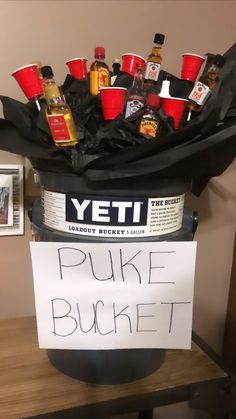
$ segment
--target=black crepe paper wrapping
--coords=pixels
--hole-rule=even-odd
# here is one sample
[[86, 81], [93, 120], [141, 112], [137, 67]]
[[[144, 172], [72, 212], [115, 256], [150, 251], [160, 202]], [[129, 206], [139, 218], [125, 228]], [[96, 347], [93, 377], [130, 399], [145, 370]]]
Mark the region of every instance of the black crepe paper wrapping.
[[[228, 167], [235, 157], [236, 153], [236, 43], [224, 54], [226, 62], [220, 73], [218, 82], [202, 111], [189, 122], [176, 131], [173, 130], [173, 122], [160, 108], [159, 115], [165, 122], [165, 129], [157, 140], [138, 133], [136, 127], [140, 111], [125, 119], [122, 114], [112, 121], [103, 121], [100, 97], [89, 95], [89, 80], [77, 80], [68, 74], [62, 87], [66, 100], [72, 111], [77, 126], [79, 143], [74, 147], [56, 147], [51, 136], [45, 113], [45, 100], [40, 100], [41, 109], [39, 113], [33, 100], [25, 104], [5, 96], [0, 96], [3, 107], [4, 119], [0, 119], [0, 149], [28, 157], [35, 169], [43, 171], [58, 173], [73, 173], [84, 177], [94, 183], [99, 182], [108, 183], [114, 181], [122, 183], [128, 178], [150, 178], [150, 176], [161, 178], [192, 178], [192, 191], [196, 196], [200, 194], [211, 177], [220, 175]], [[171, 74], [171, 96], [187, 98], [192, 87], [191, 83], [179, 79]], [[120, 72], [114, 86], [130, 87], [133, 79], [130, 75]], [[165, 72], [161, 71], [157, 85], [148, 91], [160, 92], [162, 80]]]

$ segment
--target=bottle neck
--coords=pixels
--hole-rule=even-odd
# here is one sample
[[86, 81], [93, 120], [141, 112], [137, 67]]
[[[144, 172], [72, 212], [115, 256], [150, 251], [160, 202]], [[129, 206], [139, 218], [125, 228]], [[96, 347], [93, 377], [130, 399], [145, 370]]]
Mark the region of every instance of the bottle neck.
[[159, 56], [161, 55], [162, 45], [160, 44], [155, 44], [152, 49], [152, 55]]
[[134, 89], [141, 89], [141, 90], [143, 89], [144, 79], [145, 72], [142, 70], [136, 70], [135, 75], [134, 73], [134, 78], [132, 87], [132, 91]]
[[218, 66], [214, 65], [215, 66], [211, 66], [213, 67], [209, 69], [208, 74], [208, 86], [210, 89], [214, 89], [216, 86], [218, 80], [220, 68]]
[[55, 82], [53, 78], [48, 78], [44, 79], [44, 93], [47, 104], [53, 105], [62, 104], [65, 102], [62, 93], [61, 93], [59, 88]]
[[207, 73], [199, 78], [199, 82], [200, 81], [211, 89], [214, 89], [218, 80], [219, 73], [220, 69], [220, 67], [214, 64], [209, 68], [209, 69]]
[[147, 105], [146, 108], [148, 112], [155, 113], [157, 111], [158, 107], [157, 106]]
[[120, 64], [118, 63], [113, 63], [112, 68], [113, 66], [113, 75], [117, 75], [119, 73], [120, 69]]
[[97, 55], [96, 57], [95, 55], [95, 60], [99, 61], [104, 63], [105, 61], [105, 57], [103, 56]]

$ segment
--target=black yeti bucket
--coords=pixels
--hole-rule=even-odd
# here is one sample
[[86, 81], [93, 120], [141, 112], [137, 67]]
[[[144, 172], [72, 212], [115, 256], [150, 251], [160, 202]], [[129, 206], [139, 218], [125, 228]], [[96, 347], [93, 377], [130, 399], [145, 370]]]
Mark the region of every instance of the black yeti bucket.
[[100, 182], [89, 182], [86, 177], [69, 174], [56, 174], [44, 172], [37, 172], [38, 181], [42, 189], [42, 206], [43, 224], [48, 228], [55, 230], [87, 237], [107, 238], [115, 241], [124, 239], [131, 240], [135, 238], [141, 238], [145, 241], [155, 237], [173, 233], [181, 229], [182, 225], [185, 193], [190, 187], [190, 179], [160, 179], [154, 176], [150, 177], [142, 177], [128, 178], [122, 181], [118, 180], [112, 180]]
[[[133, 191], [129, 183], [125, 184], [124, 189], [116, 188], [109, 183], [109, 187], [100, 184], [96, 189], [91, 188], [82, 178], [72, 175], [60, 175], [42, 172], [37, 174], [39, 182], [42, 188], [42, 200], [35, 202], [32, 212], [32, 227], [35, 239], [40, 241], [71, 242], [89, 242], [94, 243], [105, 242], [170, 241], [189, 241], [193, 239], [196, 222], [194, 213], [183, 206], [183, 195], [189, 188], [189, 180], [173, 181], [168, 179], [158, 183], [151, 180], [145, 188], [145, 182], [136, 183]], [[144, 349], [80, 350], [51, 349], [47, 351], [50, 362], [60, 371], [67, 375], [83, 382], [100, 385], [111, 385], [131, 382], [145, 377], [157, 370], [164, 361], [165, 349]], [[148, 200], [177, 202], [177, 210], [169, 208], [170, 219], [178, 219], [178, 228], [174, 229], [174, 222], [171, 226], [172, 232], [168, 234], [148, 235], [134, 233], [142, 231], [148, 232], [141, 215], [142, 225], [127, 225], [124, 215], [127, 215], [128, 223], [132, 224], [133, 211], [136, 202], [140, 202], [140, 198], [144, 204], [151, 204]], [[80, 215], [84, 215], [84, 219], [80, 222], [70, 219], [71, 215], [68, 201], [77, 199], [81, 207], [86, 199], [87, 215], [83, 210]], [[114, 232], [119, 230], [133, 231], [134, 234], [123, 234], [113, 236]], [[95, 206], [98, 216], [93, 219], [92, 205], [94, 201], [99, 201]], [[121, 211], [120, 224], [114, 218], [114, 207], [116, 212]], [[59, 205], [60, 218], [55, 223], [55, 214]], [[78, 229], [68, 231], [68, 225], [76, 227], [77, 222]], [[145, 213], [150, 215], [150, 209], [146, 208]], [[99, 215], [102, 221], [98, 225]], [[126, 211], [122, 210], [122, 202]], [[113, 202], [119, 203], [112, 207]], [[106, 233], [109, 229], [113, 234]], [[112, 227], [108, 222], [113, 222]], [[107, 217], [105, 222], [103, 216]], [[135, 220], [140, 219], [136, 216]]]

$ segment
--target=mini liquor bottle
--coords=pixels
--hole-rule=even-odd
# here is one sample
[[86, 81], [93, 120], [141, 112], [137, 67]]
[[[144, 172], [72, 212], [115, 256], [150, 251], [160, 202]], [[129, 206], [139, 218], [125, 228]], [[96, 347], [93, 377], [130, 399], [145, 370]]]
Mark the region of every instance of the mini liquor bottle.
[[132, 86], [129, 91], [127, 99], [126, 107], [125, 118], [127, 118], [131, 115], [136, 112], [144, 106], [145, 102], [145, 94], [143, 86], [144, 81], [145, 67], [145, 63], [138, 63], [135, 71], [134, 78]]
[[50, 130], [56, 146], [61, 146], [65, 147], [72, 146], [76, 145], [78, 143], [76, 126], [75, 125], [71, 111], [69, 107], [66, 103], [64, 97], [54, 80], [54, 75], [51, 66], [44, 66], [41, 70], [44, 81], [44, 93], [47, 105], [46, 112], [46, 116], [49, 124]]
[[165, 35], [158, 33], [156, 33], [154, 39], [154, 45], [151, 52], [148, 57], [145, 75], [145, 84], [153, 85], [158, 79], [161, 65], [162, 61], [161, 51], [163, 43], [164, 43]]
[[160, 104], [160, 99], [159, 95], [151, 93], [150, 92], [147, 96], [146, 107], [139, 119], [138, 124], [138, 131], [143, 134], [148, 135], [153, 138], [157, 138], [160, 134], [162, 126], [162, 122], [157, 112], [157, 110]]
[[117, 58], [116, 57], [113, 61], [112, 67], [113, 69], [111, 77], [111, 86], [113, 85], [115, 81], [120, 70], [121, 64], [119, 59]]
[[108, 87], [110, 83], [110, 73], [108, 65], [105, 62], [105, 48], [101, 47], [96, 47], [95, 50], [95, 61], [91, 64], [90, 69], [90, 91], [91, 95], [98, 95], [99, 93], [99, 89], [102, 87]]
[[219, 54], [215, 56], [212, 64], [209, 68], [207, 72], [203, 74], [195, 84], [188, 98], [189, 100], [188, 108], [192, 111], [199, 112], [203, 106], [206, 102], [211, 92], [216, 86], [219, 76], [219, 71], [223, 66], [225, 62], [225, 58]]

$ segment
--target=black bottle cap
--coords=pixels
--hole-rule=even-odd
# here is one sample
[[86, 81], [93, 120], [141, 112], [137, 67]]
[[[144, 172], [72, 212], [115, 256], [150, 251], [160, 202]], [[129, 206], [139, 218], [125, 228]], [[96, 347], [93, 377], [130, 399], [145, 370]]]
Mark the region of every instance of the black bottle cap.
[[44, 79], [45, 78], [49, 78], [54, 76], [54, 74], [52, 70], [51, 66], [43, 66], [41, 69], [41, 73]]
[[161, 44], [161, 46], [164, 42], [165, 36], [164, 34], [156, 33], [154, 37], [154, 43], [157, 44]]
[[220, 67], [220, 68], [224, 66], [225, 61], [225, 57], [221, 55], [217, 54], [214, 59], [213, 63], [219, 67]]

